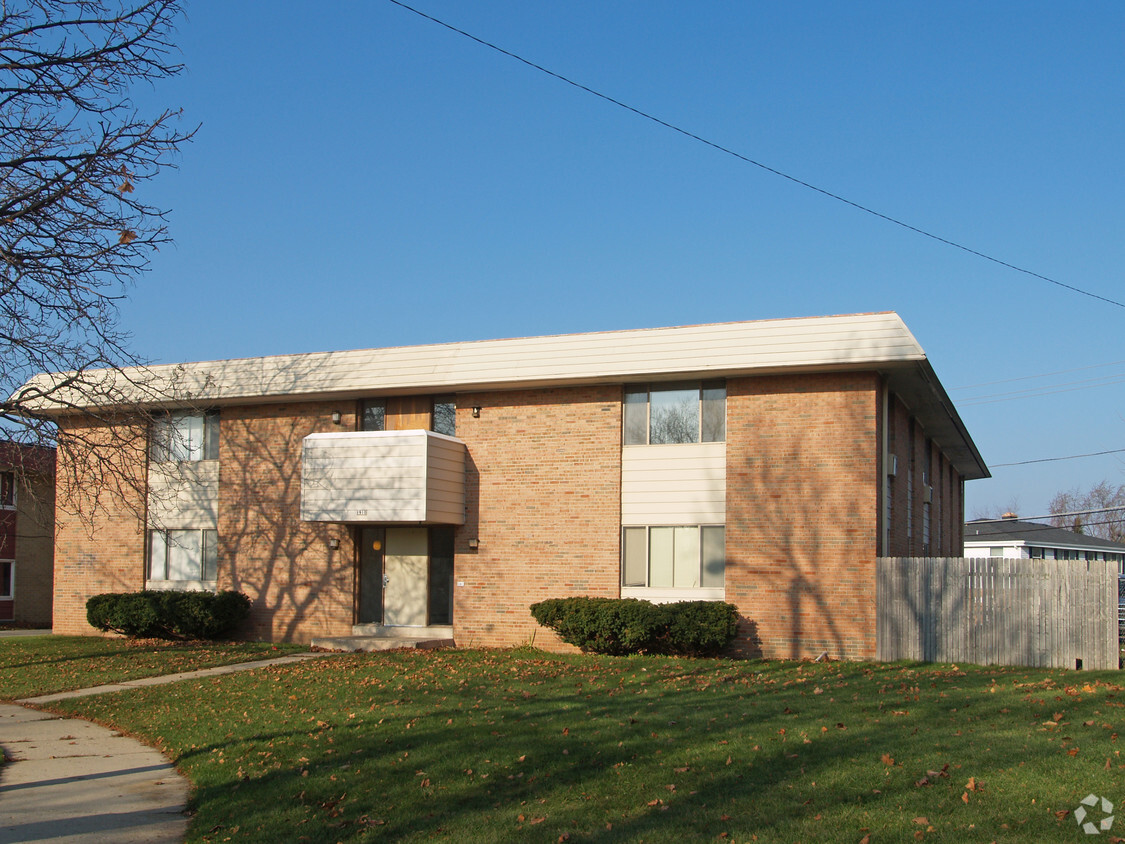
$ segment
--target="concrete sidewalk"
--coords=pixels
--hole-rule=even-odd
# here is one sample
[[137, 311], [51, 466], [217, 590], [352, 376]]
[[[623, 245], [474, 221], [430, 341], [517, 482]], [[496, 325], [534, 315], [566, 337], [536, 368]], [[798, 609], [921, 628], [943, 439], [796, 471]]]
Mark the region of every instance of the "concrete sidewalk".
[[[80, 719], [69, 719], [19, 706], [0, 704], [0, 747], [8, 761], [0, 767], [0, 844], [23, 842], [54, 842], [80, 844], [163, 844], [183, 841], [189, 823], [184, 813], [190, 785], [159, 752], [114, 731]], [[17, 703], [38, 704], [132, 688], [176, 682], [331, 656], [324, 653], [306, 653], [126, 682], [26, 699]]]

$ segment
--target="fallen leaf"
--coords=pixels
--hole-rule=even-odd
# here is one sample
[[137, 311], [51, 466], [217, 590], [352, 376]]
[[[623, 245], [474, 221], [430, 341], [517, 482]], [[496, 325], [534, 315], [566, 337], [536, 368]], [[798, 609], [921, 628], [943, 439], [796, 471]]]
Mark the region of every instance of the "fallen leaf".
[[928, 817], [924, 816], [919, 816], [914, 818], [913, 819], [913, 823], [924, 826], [929, 824]]
[[969, 800], [968, 792], [963, 792], [961, 799], [963, 803], [968, 804]]
[[887, 753], [885, 753], [881, 756], [881, 760], [884, 765], [890, 766], [894, 766], [894, 758]]

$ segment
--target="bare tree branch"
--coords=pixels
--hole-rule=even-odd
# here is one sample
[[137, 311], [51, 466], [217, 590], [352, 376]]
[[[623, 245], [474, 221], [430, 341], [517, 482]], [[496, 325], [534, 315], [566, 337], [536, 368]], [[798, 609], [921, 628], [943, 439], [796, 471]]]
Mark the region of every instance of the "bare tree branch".
[[[103, 372], [141, 364], [128, 349], [129, 334], [120, 325], [117, 304], [149, 264], [153, 250], [169, 241], [165, 211], [143, 198], [144, 185], [173, 164], [177, 151], [194, 133], [180, 128], [178, 110], [143, 115], [130, 98], [135, 86], [180, 74], [171, 37], [181, 10], [177, 0], [17, 0], [0, 5], [0, 439], [66, 447], [71, 457], [83, 450], [79, 463], [97, 466], [100, 478], [119, 473], [106, 490], [135, 483], [122, 461], [122, 444], [103, 434], [109, 418], [91, 407], [116, 405], [120, 381]], [[62, 439], [54, 420], [70, 412], [87, 420], [68, 422]], [[42, 372], [67, 375], [30, 382]], [[131, 378], [143, 380], [143, 366]]]

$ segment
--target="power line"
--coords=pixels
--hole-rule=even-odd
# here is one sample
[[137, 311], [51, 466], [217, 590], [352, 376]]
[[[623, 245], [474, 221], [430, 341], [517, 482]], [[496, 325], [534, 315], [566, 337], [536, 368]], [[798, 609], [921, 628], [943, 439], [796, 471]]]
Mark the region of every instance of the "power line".
[[[1070, 460], [1125, 452], [1125, 448], [1091, 453], [1059, 457], [1045, 458], [1014, 462], [1006, 463], [991, 464], [989, 468], [999, 468]], [[1070, 515], [1068, 514], [1058, 514], [1061, 515]]]
[[810, 183], [751, 158], [738, 152], [573, 80], [417, 9], [399, 0], [389, 0], [389, 2], [483, 46], [502, 54], [546, 75], [686, 137], [793, 183], [870, 215], [935, 241], [1012, 270], [1120, 308], [1125, 308], [1122, 302], [1102, 296], [997, 258], [880, 212]]
[[1125, 364], [1125, 360], [1123, 360], [1057, 371], [1033, 375], [1023, 376], [950, 388], [950, 391], [957, 391], [974, 389], [987, 386], [993, 386], [1003, 384], [1049, 377], [1100, 368]]
[[1060, 393], [1077, 391], [1116, 384], [1125, 381], [1125, 374], [1117, 374], [1108, 376], [1039, 387], [1002, 393], [990, 394], [962, 399], [956, 403], [962, 407], [1006, 401], [1024, 398], [1036, 398]]

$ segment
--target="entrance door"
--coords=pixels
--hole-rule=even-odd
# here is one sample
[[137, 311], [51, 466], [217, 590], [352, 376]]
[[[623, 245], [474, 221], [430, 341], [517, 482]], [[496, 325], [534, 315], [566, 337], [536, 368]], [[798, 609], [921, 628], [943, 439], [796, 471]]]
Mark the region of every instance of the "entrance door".
[[380, 527], [363, 527], [360, 531], [359, 570], [357, 605], [357, 624], [383, 624], [383, 598], [384, 554], [385, 530]]
[[428, 570], [429, 552], [427, 527], [386, 528], [384, 603], [384, 624], [402, 626], [425, 626], [427, 622]]

